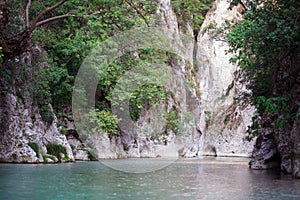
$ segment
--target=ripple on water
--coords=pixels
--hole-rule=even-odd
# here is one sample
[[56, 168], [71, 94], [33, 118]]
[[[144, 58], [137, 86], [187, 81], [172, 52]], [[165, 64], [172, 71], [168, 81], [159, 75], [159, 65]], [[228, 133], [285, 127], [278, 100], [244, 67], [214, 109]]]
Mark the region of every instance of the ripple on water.
[[[153, 172], [136, 174], [122, 172], [114, 170], [104, 165], [100, 162], [83, 162], [66, 164], [50, 165], [22, 165], [0, 164], [0, 199], [18, 200], [29, 199], [46, 200], [50, 199], [61, 200], [97, 199], [102, 200], [111, 199], [122, 200], [139, 199], [169, 200], [196, 199], [228, 199], [232, 200], [237, 199], [300, 199], [300, 182], [277, 174], [264, 171], [250, 171], [246, 160], [225, 159], [221, 160], [211, 158], [209, 159], [199, 159], [179, 160], [171, 165], [162, 169]], [[153, 160], [143, 159], [134, 161], [142, 166]], [[129, 161], [121, 160], [114, 160], [119, 166]], [[158, 160], [155, 162], [164, 162]]]

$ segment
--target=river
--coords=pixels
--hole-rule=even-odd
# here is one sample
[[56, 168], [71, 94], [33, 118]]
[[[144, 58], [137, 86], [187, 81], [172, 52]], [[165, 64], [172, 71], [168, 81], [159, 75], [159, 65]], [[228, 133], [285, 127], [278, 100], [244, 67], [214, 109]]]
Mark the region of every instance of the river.
[[[248, 170], [247, 159], [221, 158], [204, 158], [200, 159], [188, 159], [178, 160], [173, 163], [158, 170], [146, 173], [128, 173], [121, 171], [115, 170], [100, 162], [85, 162], [50, 164], [0, 164], [0, 200], [22, 200], [26, 199], [35, 200], [106, 200], [110, 199], [123, 200], [145, 200], [149, 199], [158, 200], [177, 200], [226, 199], [230, 200], [241, 199], [300, 199], [300, 180], [294, 180], [289, 176], [284, 176], [275, 171], [266, 171]], [[129, 159], [110, 161], [119, 166], [126, 166], [129, 162], [132, 168], [137, 167], [151, 166], [153, 162], [164, 163], [163, 159]]]

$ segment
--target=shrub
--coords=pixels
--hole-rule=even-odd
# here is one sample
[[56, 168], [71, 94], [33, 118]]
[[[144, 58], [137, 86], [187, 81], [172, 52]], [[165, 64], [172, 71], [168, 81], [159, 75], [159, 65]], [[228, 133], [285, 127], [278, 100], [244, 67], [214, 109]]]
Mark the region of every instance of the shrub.
[[45, 163], [48, 163], [47, 158], [48, 158], [54, 161], [55, 162], [56, 161], [56, 157], [52, 155], [46, 154], [42, 154], [43, 159]]
[[[275, 129], [282, 128], [287, 128], [290, 123], [295, 120], [296, 113], [299, 107], [296, 102], [298, 98], [296, 94], [293, 94], [293, 88], [297, 81], [299, 68], [297, 63], [299, 50], [300, 31], [299, 14], [300, 2], [295, 0], [283, 1], [277, 1], [269, 0], [263, 1], [255, 0], [251, 1], [231, 0], [231, 7], [239, 3], [244, 3], [246, 9], [243, 20], [232, 27], [230, 33], [227, 34], [226, 39], [230, 46], [229, 53], [234, 53], [230, 61], [239, 65], [240, 69], [236, 73], [236, 78], [250, 91], [240, 96], [246, 102], [248, 101], [257, 108], [256, 115], [253, 119], [253, 123], [248, 130], [249, 135], [248, 140], [258, 134], [260, 128], [264, 128], [264, 126], [271, 126]], [[273, 123], [264, 123], [264, 120], [271, 120]]]
[[65, 158], [63, 159], [67, 160], [69, 159], [67, 155], [67, 152], [65, 147], [64, 146], [53, 143], [49, 143], [46, 145], [47, 151], [47, 153], [55, 156], [61, 161], [62, 158], [61, 155], [62, 152], [65, 156]]
[[92, 161], [98, 161], [98, 157], [93, 151], [89, 150], [88, 153], [88, 158]]
[[54, 119], [54, 115], [52, 111], [48, 106], [44, 105], [39, 108], [39, 112], [43, 121], [47, 123], [49, 125], [51, 125], [53, 123]]
[[172, 0], [171, 3], [173, 8], [175, 12], [179, 17], [179, 20], [184, 21], [180, 23], [182, 24], [187, 22], [191, 23], [193, 29], [199, 31], [204, 19], [207, 12], [211, 7], [213, 1], [211, 0]]
[[172, 130], [176, 135], [178, 134], [179, 126], [180, 117], [179, 116], [175, 109], [173, 109], [168, 113], [166, 115], [166, 130]]
[[114, 115], [109, 111], [99, 111], [98, 109], [94, 109], [89, 112], [89, 113], [84, 116], [83, 115], [84, 120], [86, 123], [85, 124], [81, 124], [79, 128], [84, 129], [91, 133], [99, 132], [103, 134], [105, 132], [106, 132], [111, 135], [116, 135], [118, 134], [117, 129], [117, 123], [118, 121]]
[[133, 121], [137, 121], [139, 119], [142, 109], [146, 110], [150, 109], [150, 107], [160, 102], [160, 101], [164, 101], [166, 97], [166, 93], [163, 87], [158, 85], [152, 84], [142, 86], [132, 93], [129, 103], [130, 114]]
[[29, 142], [28, 145], [28, 146], [32, 148], [36, 154], [37, 157], [39, 157], [39, 148], [38, 144], [33, 142]]

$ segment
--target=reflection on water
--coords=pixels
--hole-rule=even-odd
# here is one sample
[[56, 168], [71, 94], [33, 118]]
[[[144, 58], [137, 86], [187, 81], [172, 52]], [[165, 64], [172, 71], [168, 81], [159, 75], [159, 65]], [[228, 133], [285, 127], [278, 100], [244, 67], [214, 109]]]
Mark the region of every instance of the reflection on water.
[[140, 160], [142, 159], [133, 159], [113, 160], [102, 160], [101, 162], [108, 167], [113, 169], [119, 171], [130, 173], [146, 173], [160, 170], [165, 168], [175, 162], [179, 158], [171, 157], [169, 158], [151, 158]]
[[[289, 176], [280, 176], [277, 172], [259, 171], [248, 170], [247, 160], [225, 158], [227, 159], [206, 158], [200, 159], [179, 160], [167, 167], [154, 172], [139, 174], [126, 173], [108, 168], [100, 162], [84, 162], [49, 165], [0, 164], [0, 199], [7, 199], [11, 200], [22, 199], [36, 199], [49, 200], [58, 199], [69, 200], [93, 199], [97, 200], [116, 199], [153, 199], [157, 200], [164, 199], [181, 199], [274, 199], [300, 199], [300, 181], [291, 179]], [[134, 159], [130, 165], [134, 167], [141, 167], [156, 162], [164, 162], [163, 160], [143, 159]], [[129, 160], [115, 160], [120, 165], [127, 165]]]

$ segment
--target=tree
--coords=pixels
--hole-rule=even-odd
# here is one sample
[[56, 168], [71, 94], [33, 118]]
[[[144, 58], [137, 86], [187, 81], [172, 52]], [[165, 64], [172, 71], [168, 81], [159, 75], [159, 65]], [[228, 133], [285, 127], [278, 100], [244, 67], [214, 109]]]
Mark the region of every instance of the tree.
[[[7, 61], [20, 55], [25, 52], [32, 52], [31, 46], [36, 46], [40, 47], [47, 52], [48, 57], [37, 62], [47, 62], [47, 64], [42, 70], [38, 67], [34, 72], [34, 76], [36, 80], [32, 80], [35, 95], [39, 102], [53, 103], [55, 111], [56, 110], [70, 105], [73, 80], [83, 60], [94, 46], [111, 36], [116, 32], [128, 29], [136, 24], [149, 24], [151, 20], [151, 15], [156, 11], [156, 1], [149, 2], [145, 0], [128, 0], [124, 2], [123, 0], [110, 1], [104, 0], [85, 1], [75, 0], [59, 0], [27, 1], [19, 1], [13, 0], [9, 1], [1, 0], [0, 33], [0, 60], [4, 67], [11, 71], [17, 71], [23, 69], [15, 69], [15, 63], [8, 68]], [[9, 75], [9, 80], [15, 80], [15, 75]], [[17, 74], [19, 72], [15, 72], [11, 74]], [[35, 66], [29, 66], [31, 69]]]
[[236, 54], [230, 61], [237, 63], [242, 68], [237, 73], [240, 79], [247, 86], [251, 93], [246, 96], [257, 109], [257, 117], [254, 118], [254, 123], [250, 129], [254, 129], [254, 133], [257, 133], [257, 129], [261, 127], [265, 119], [270, 118], [275, 128], [281, 128], [290, 124], [299, 117], [299, 101], [298, 103], [299, 96], [294, 89], [297, 84], [300, 74], [300, 64], [299, 60], [300, 48], [300, 2], [296, 0], [255, 0], [247, 1], [233, 0], [233, 4], [244, 2], [247, 9], [245, 13], [244, 20], [232, 27], [231, 31], [227, 36], [227, 40], [230, 46], [229, 52]]
[[64, 4], [68, 0], [62, 0], [52, 6], [46, 8], [42, 11], [30, 22], [29, 17], [29, 13], [31, 6], [31, 0], [28, 0], [25, 10], [25, 29], [17, 33], [10, 32], [8, 27], [9, 23], [9, 15], [10, 11], [7, 5], [6, 0], [0, 0], [0, 45], [2, 48], [3, 61], [5, 62], [27, 51], [30, 46], [30, 40], [32, 37], [32, 33], [36, 28], [40, 26], [51, 22], [52, 21], [72, 16], [72, 14], [68, 13], [61, 15], [48, 18], [41, 20], [45, 15], [55, 10]]

